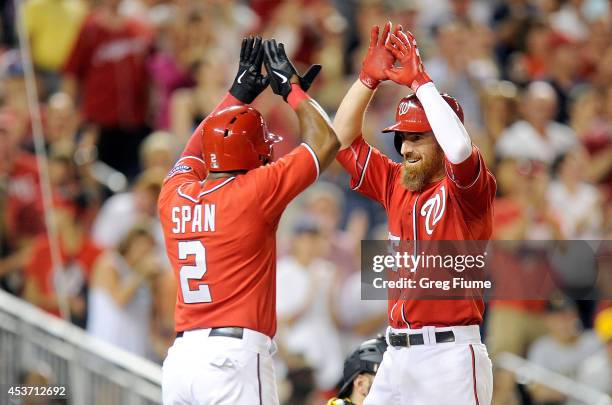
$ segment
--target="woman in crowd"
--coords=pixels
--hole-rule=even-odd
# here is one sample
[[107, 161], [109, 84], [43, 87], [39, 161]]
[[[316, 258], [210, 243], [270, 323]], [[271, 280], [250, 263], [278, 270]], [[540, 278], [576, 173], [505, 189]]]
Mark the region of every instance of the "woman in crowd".
[[116, 250], [111, 250], [102, 255], [96, 263], [92, 275], [89, 298], [89, 317], [87, 328], [92, 335], [138, 355], [147, 356], [151, 354], [150, 330], [152, 322], [152, 283], [161, 272], [161, 268], [155, 255], [155, 240], [147, 227], [139, 224], [132, 228], [120, 243]]

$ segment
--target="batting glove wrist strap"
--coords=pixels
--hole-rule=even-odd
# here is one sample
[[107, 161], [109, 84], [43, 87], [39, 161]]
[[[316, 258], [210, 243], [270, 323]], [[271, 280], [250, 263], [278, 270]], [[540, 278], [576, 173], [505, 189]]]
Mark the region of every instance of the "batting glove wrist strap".
[[264, 61], [271, 87], [274, 93], [282, 96], [286, 102], [287, 98], [292, 91], [292, 83], [294, 76], [298, 78], [299, 86], [304, 92], [308, 90], [321, 69], [321, 65], [312, 65], [304, 75], [300, 76], [286, 54], [282, 43], [276, 43], [276, 40], [273, 39], [264, 41], [264, 46], [265, 56]]
[[424, 70], [423, 72], [416, 76], [410, 85], [411, 89], [416, 93], [417, 92], [418, 88], [427, 83], [432, 82], [432, 80], [429, 76]]
[[287, 97], [287, 101], [290, 106], [295, 110], [296, 110], [299, 104], [304, 100], [311, 99], [302, 89], [299, 85], [295, 83], [291, 85], [291, 91]]
[[380, 80], [375, 79], [368, 75], [362, 70], [359, 75], [359, 80], [367, 87], [373, 90], [376, 89], [381, 82]]

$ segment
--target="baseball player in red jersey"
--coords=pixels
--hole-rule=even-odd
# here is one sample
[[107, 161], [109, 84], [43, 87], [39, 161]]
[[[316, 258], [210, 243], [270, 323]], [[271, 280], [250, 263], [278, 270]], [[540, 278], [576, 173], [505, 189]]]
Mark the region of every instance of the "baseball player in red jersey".
[[[319, 173], [331, 163], [339, 147], [339, 142], [325, 113], [305, 92], [321, 67], [317, 65], [301, 78], [285, 54], [283, 46], [273, 40], [262, 42], [260, 38], [243, 40], [238, 73], [231, 89], [219, 105], [196, 129], [182, 155], [164, 181], [158, 204], [169, 259], [179, 285], [175, 313], [177, 337], [164, 362], [162, 387], [164, 404], [278, 404], [271, 354], [274, 350], [272, 340], [276, 330], [275, 290], [276, 272], [276, 231], [279, 220], [288, 203], [317, 179]], [[273, 145], [279, 139], [267, 131], [265, 121], [257, 110], [247, 106], [269, 83], [275, 93], [283, 96], [297, 114], [303, 143], [278, 161], [269, 164]], [[265, 58], [267, 76], [262, 76], [261, 67]]]
[[[473, 145], [462, 123], [463, 115], [460, 105], [452, 97], [440, 94], [424, 70], [414, 37], [399, 26], [391, 33], [391, 23], [387, 23], [380, 37], [378, 27], [372, 27], [369, 49], [362, 66], [360, 76], [345, 96], [335, 117], [334, 126], [342, 145], [337, 159], [350, 174], [353, 189], [379, 202], [387, 212], [390, 239], [415, 241], [422, 240], [488, 240], [491, 234], [495, 180], [487, 169], [478, 148]], [[490, 404], [492, 391], [492, 366], [485, 347], [481, 342], [479, 328], [485, 308], [481, 299], [457, 300], [411, 300], [409, 293], [389, 300], [387, 336], [389, 347], [364, 404], [457, 405]], [[411, 88], [414, 94], [402, 99], [397, 108], [396, 123], [383, 131], [394, 133], [395, 147], [403, 158], [403, 163], [394, 163], [366, 142], [362, 136], [362, 124], [365, 112], [378, 84], [388, 79]]]

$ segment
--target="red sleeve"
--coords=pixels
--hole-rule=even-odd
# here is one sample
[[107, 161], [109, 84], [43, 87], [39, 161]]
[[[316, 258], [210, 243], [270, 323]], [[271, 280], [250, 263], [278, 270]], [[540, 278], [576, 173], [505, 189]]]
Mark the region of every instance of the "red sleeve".
[[91, 276], [95, 262], [102, 252], [102, 251], [98, 246], [94, 244], [92, 240], [88, 240], [85, 248], [81, 253], [81, 258], [84, 266], [85, 275], [88, 281]]
[[96, 35], [92, 28], [91, 19], [92, 17], [90, 13], [83, 23], [64, 67], [63, 71], [72, 75], [80, 79], [82, 79], [86, 72], [90, 63], [95, 47], [93, 41]]
[[[190, 138], [181, 155], [181, 157], [190, 156], [201, 158], [202, 156], [202, 128], [204, 121], [204, 119], [194, 131]], [[215, 114], [215, 113], [224, 108], [231, 106], [236, 106], [245, 105], [241, 101], [237, 99], [228, 92], [221, 101], [209, 115]]]
[[385, 207], [389, 206], [387, 205], [394, 187], [397, 182], [397, 177], [400, 171], [400, 165], [392, 161], [375, 148], [370, 145], [360, 135], [349, 147], [338, 152], [336, 159], [345, 169], [351, 175], [350, 187], [354, 190], [380, 203]]
[[255, 194], [261, 208], [264, 217], [268, 223], [273, 224], [277, 222], [288, 204], [301, 192], [317, 180], [320, 170], [318, 159], [310, 146], [303, 143], [292, 151], [277, 161], [273, 163], [248, 172], [245, 176], [252, 176], [252, 183], [256, 190]]
[[478, 216], [492, 207], [496, 191], [496, 182], [494, 177], [487, 168], [483, 158], [478, 148], [473, 146], [472, 153], [466, 160], [458, 164], [454, 164], [446, 160], [445, 164], [446, 174], [449, 179], [449, 193], [461, 196], [457, 200], [463, 212], [468, 216]]

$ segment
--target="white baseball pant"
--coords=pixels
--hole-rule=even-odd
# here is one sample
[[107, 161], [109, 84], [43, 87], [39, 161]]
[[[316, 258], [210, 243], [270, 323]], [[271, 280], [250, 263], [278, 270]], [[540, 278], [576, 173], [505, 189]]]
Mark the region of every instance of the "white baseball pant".
[[244, 329], [243, 339], [219, 336], [209, 336], [210, 328], [183, 332], [183, 336], [176, 339], [163, 363], [162, 374], [162, 393], [164, 405], [269, 405], [275, 405], [279, 403], [272, 357], [275, 347], [273, 341], [267, 336], [252, 330]]
[[[389, 342], [389, 333], [423, 333], [425, 344], [408, 347], [388, 347], [364, 405], [382, 405], [386, 404], [411, 405], [487, 405], [491, 404], [493, 382], [492, 373], [492, 364], [485, 345], [481, 343], [478, 325], [442, 328], [426, 327], [422, 329], [387, 329], [387, 342]], [[455, 336], [455, 342], [435, 343], [434, 333], [452, 330]]]

